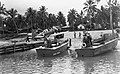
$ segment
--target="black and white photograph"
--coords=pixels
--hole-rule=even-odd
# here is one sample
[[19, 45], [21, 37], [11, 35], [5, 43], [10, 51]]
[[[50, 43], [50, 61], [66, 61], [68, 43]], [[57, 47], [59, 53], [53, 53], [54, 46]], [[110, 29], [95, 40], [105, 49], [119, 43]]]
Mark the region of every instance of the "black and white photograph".
[[0, 74], [120, 74], [120, 0], [0, 0]]

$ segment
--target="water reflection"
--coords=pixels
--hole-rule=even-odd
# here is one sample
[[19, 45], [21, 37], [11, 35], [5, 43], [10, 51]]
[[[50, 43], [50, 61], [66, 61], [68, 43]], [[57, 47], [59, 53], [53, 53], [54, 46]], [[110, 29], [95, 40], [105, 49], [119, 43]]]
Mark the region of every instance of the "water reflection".
[[85, 74], [116, 74], [117, 73], [116, 68], [116, 54], [115, 56], [116, 52], [108, 52], [108, 53], [94, 57], [90, 57], [82, 58], [81, 57], [77, 59], [80, 60], [84, 61], [84, 65], [86, 72], [85, 70]]
[[0, 74], [119, 74], [120, 72], [120, 60], [119, 55], [120, 57], [120, 50], [119, 45], [118, 43], [117, 50], [110, 52], [109, 52], [105, 54], [93, 57], [80, 57], [76, 58], [72, 57], [68, 54], [61, 55], [54, 57], [41, 57], [37, 56], [37, 54], [35, 50], [32, 50], [18, 53], [6, 55], [1, 55], [0, 58]]

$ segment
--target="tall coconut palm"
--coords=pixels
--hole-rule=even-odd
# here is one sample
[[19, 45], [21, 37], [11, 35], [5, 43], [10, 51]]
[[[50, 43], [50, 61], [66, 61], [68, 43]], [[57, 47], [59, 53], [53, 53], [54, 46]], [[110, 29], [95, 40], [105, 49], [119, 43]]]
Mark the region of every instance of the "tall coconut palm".
[[[101, 9], [99, 13], [97, 14], [102, 14], [97, 18], [101, 18], [102, 22], [100, 23], [106, 23], [102, 26], [106, 26], [106, 28], [110, 28], [110, 6], [109, 8], [110, 3], [108, 1], [108, 5], [106, 5], [106, 7], [101, 6]], [[119, 17], [120, 9], [120, 8], [116, 1], [117, 0], [113, 0], [111, 3], [112, 17], [112, 24], [116, 24], [112, 26], [114, 27], [117, 26], [119, 19], [120, 15]], [[100, 20], [99, 19], [99, 21], [100, 21]]]
[[33, 27], [36, 22], [36, 15], [37, 11], [30, 7], [26, 10], [28, 11], [26, 13], [25, 11], [26, 21], [29, 26], [28, 27], [32, 29], [33, 29]]
[[77, 26], [81, 24], [83, 24], [83, 12], [81, 11], [79, 15], [77, 12], [76, 23], [75, 21], [75, 26]]
[[10, 10], [6, 11], [9, 16], [7, 16], [11, 18], [16, 29], [18, 35], [18, 28], [16, 24], [15, 18], [18, 14], [16, 9], [12, 8]]
[[120, 17], [119, 12], [120, 14], [120, 6], [117, 0], [113, 0], [111, 4], [112, 15], [112, 19], [113, 23], [114, 23], [116, 24], [112, 26], [114, 27], [115, 26], [118, 26], [119, 19]]
[[118, 10], [118, 14], [120, 12], [120, 8], [116, 6], [117, 4], [117, 0], [109, 0], [108, 2], [110, 14], [110, 25], [112, 30], [113, 36], [114, 34], [113, 26], [114, 28], [113, 23], [114, 21], [113, 20], [117, 17], [118, 20], [118, 16], [116, 15]]
[[76, 21], [77, 13], [78, 12], [74, 9], [71, 9], [68, 13], [67, 17], [69, 24], [69, 25], [73, 27], [73, 31], [75, 27], [74, 25]]
[[48, 17], [49, 17], [47, 10], [46, 12], [47, 8], [45, 6], [41, 6], [38, 12], [37, 13], [37, 19], [38, 23], [42, 29], [45, 29], [49, 27], [47, 26], [48, 24], [47, 25], [48, 21]]
[[57, 19], [59, 23], [58, 25], [62, 26], [66, 26], [66, 20], [62, 12], [60, 12], [62, 11], [58, 12]]
[[48, 24], [49, 27], [56, 26], [57, 26], [57, 17], [53, 14], [50, 13], [49, 16], [49, 23], [48, 21], [49, 25]]
[[19, 28], [23, 27], [21, 26], [22, 22], [23, 18], [22, 20], [22, 15], [18, 14], [17, 18], [16, 16], [16, 20], [17, 22], [16, 23], [18, 27]]
[[112, 22], [112, 12], [111, 5], [112, 7], [111, 2], [111, 0], [109, 0], [109, 4], [110, 10], [110, 24], [112, 31], [113, 35], [114, 33]]
[[88, 0], [84, 3], [85, 7], [83, 8], [86, 13], [87, 11], [87, 15], [89, 20], [90, 25], [89, 23], [90, 27], [91, 29], [91, 22], [92, 24], [91, 19], [94, 15], [96, 11], [97, 12], [98, 9], [95, 7], [97, 6], [93, 0]]
[[25, 22], [25, 17], [23, 15], [19, 14], [18, 15], [16, 18], [16, 23], [19, 29], [20, 29], [28, 27], [26, 23]]
[[109, 13], [108, 9], [107, 9], [104, 7], [102, 5], [100, 11], [99, 9], [96, 16], [95, 17], [96, 22], [97, 24], [101, 24], [102, 29], [109, 28], [109, 25], [107, 25], [109, 22]]
[[72, 26], [74, 33], [74, 39], [76, 37], [75, 28], [75, 24], [77, 15], [77, 11], [75, 9], [71, 9], [68, 13], [67, 17], [68, 19], [69, 25]]
[[1, 21], [0, 19], [2, 26], [3, 30], [3, 34], [4, 34], [4, 30], [3, 19], [1, 15], [6, 15], [5, 10], [6, 12], [6, 8], [4, 8], [4, 3], [3, 5], [0, 1], [0, 15]]

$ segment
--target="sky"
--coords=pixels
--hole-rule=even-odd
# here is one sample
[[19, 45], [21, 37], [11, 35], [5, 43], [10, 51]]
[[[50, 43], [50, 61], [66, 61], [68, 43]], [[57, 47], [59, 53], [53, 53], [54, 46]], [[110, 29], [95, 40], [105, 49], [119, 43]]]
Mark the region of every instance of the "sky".
[[[84, 2], [85, 4], [86, 0], [0, 0], [2, 3], [3, 4], [5, 4], [5, 8], [7, 9], [14, 8], [18, 11], [18, 13], [25, 15], [24, 14], [29, 7], [33, 7], [32, 8], [37, 10], [40, 8], [38, 7], [45, 6], [46, 7], [48, 12], [51, 13], [53, 13], [57, 15], [57, 14], [60, 10], [66, 17], [67, 15], [69, 10], [73, 8], [77, 10], [79, 14], [80, 12], [84, 6]], [[99, 9], [101, 5], [105, 5], [107, 0], [101, 0], [99, 3], [98, 7]]]

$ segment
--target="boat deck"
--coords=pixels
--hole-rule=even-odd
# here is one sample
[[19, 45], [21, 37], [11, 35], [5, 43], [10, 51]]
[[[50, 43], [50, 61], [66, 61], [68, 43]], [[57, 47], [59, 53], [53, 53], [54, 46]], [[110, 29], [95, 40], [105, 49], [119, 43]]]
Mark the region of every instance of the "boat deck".
[[[82, 45], [82, 39], [78, 38], [73, 38], [71, 41], [72, 46], [70, 48], [71, 50], [80, 49], [81, 49]], [[102, 46], [104, 45], [100, 45], [96, 46], [88, 47], [88, 49], [94, 49]], [[106, 44], [112, 42], [113, 40], [110, 41], [105, 43]]]

